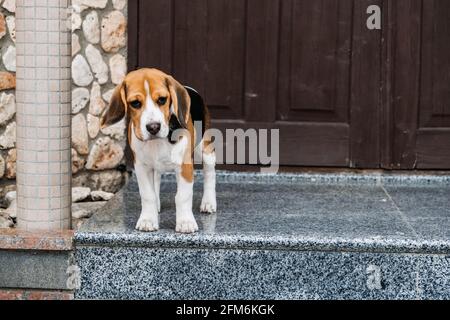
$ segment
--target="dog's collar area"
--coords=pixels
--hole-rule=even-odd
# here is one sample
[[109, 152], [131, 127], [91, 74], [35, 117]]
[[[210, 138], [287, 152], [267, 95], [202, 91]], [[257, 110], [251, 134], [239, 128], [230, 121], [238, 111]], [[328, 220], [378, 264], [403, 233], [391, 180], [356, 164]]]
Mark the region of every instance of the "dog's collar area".
[[192, 91], [193, 91], [197, 94], [199, 94], [199, 92], [195, 89], [189, 86], [183, 86], [189, 91], [187, 92]]

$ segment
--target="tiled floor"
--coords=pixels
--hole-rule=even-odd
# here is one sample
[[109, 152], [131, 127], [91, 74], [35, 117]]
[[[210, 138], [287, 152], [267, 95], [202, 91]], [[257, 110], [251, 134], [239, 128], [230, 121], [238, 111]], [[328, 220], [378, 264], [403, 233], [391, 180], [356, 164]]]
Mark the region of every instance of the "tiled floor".
[[[279, 177], [272, 183], [254, 181], [243, 183], [242, 176], [238, 179], [220, 179], [217, 188], [218, 214], [206, 215], [198, 213], [202, 194], [202, 181], [195, 183], [194, 211], [201, 230], [197, 236], [254, 236], [327, 239], [370, 239], [382, 241], [450, 241], [450, 185], [441, 182], [434, 184], [403, 185], [399, 182], [392, 184], [351, 182], [327, 183], [323, 181], [312, 183], [298, 183]], [[140, 212], [140, 198], [136, 181], [132, 179], [129, 185], [109, 208], [96, 215], [82, 228], [81, 232], [114, 232], [152, 237], [173, 234], [175, 226], [175, 200], [176, 185], [170, 177], [161, 186], [162, 211], [160, 217], [160, 232], [145, 234], [133, 230]]]
[[201, 181], [195, 185], [194, 208], [201, 231], [193, 235], [175, 234], [175, 208], [174, 199], [176, 188], [173, 177], [165, 177], [161, 190], [162, 204], [160, 231], [152, 233], [137, 232], [134, 228], [140, 212], [140, 198], [134, 177], [124, 191], [92, 217], [75, 236], [76, 259], [81, 271], [81, 289], [75, 292], [77, 298], [186, 299], [448, 299], [450, 292], [450, 184], [447, 178], [352, 176], [279, 176], [271, 178], [244, 174], [218, 174], [218, 213], [213, 215], [198, 214], [202, 193]]

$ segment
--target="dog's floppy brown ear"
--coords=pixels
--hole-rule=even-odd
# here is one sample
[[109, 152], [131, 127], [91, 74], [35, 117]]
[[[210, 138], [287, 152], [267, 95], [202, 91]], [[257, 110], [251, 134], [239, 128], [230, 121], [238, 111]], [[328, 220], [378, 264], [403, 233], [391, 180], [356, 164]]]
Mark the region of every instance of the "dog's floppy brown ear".
[[172, 103], [173, 112], [178, 119], [180, 124], [184, 128], [188, 128], [188, 124], [190, 113], [191, 102], [190, 97], [187, 91], [184, 86], [183, 86], [177, 81], [172, 77], [168, 76], [166, 81], [170, 92]]
[[116, 87], [112, 96], [108, 107], [106, 108], [101, 117], [101, 127], [103, 128], [109, 126], [118, 122], [124, 118], [126, 114], [127, 103], [126, 100], [126, 92], [125, 85], [121, 84]]

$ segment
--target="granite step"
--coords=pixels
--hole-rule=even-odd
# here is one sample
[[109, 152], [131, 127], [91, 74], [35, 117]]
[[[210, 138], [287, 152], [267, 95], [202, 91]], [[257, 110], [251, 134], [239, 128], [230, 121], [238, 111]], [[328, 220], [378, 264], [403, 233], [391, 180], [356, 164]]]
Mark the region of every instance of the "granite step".
[[[450, 175], [342, 174], [282, 174], [274, 176], [245, 173], [218, 172], [218, 190], [219, 213], [212, 215], [195, 214], [201, 230], [195, 235], [175, 234], [174, 198], [176, 184], [172, 175], [164, 175], [161, 190], [162, 211], [160, 217], [161, 231], [145, 234], [134, 229], [140, 210], [140, 199], [135, 178], [102, 210], [96, 213], [75, 235], [75, 257], [81, 272], [81, 286], [75, 293], [76, 298], [85, 299], [366, 299], [450, 299]], [[201, 198], [201, 173], [195, 186], [194, 207], [197, 212]]]

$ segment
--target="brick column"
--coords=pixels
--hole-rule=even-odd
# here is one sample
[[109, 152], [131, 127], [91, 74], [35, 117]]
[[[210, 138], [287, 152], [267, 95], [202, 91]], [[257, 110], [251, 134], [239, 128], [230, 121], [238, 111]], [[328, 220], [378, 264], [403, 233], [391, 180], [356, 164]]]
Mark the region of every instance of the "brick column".
[[68, 20], [68, 8], [71, 0], [17, 0], [16, 18], [17, 78], [17, 198], [17, 210], [18, 228], [28, 230], [54, 230], [69, 229], [71, 225], [71, 76], [71, 37]]

